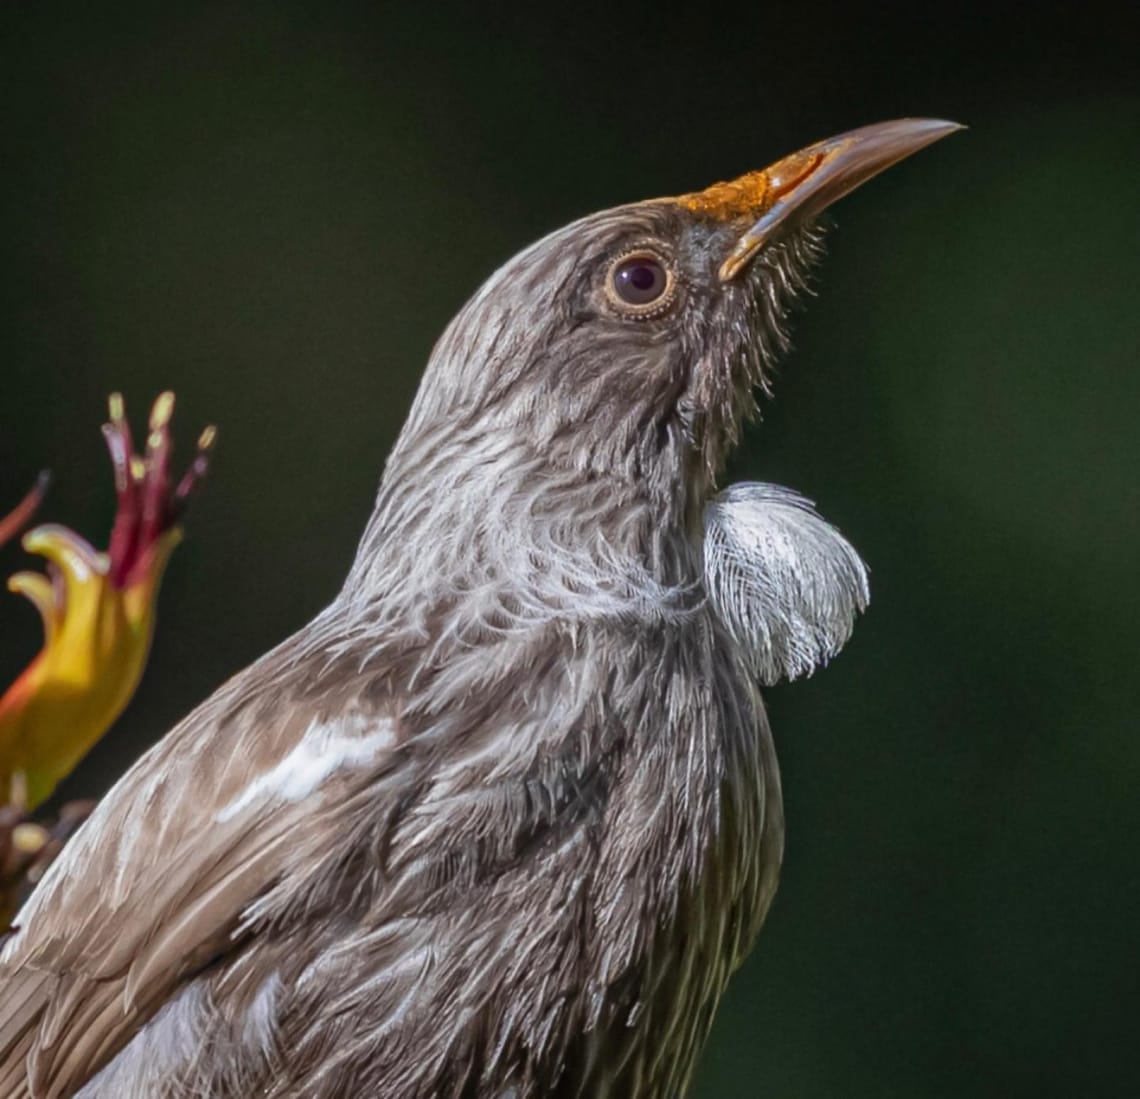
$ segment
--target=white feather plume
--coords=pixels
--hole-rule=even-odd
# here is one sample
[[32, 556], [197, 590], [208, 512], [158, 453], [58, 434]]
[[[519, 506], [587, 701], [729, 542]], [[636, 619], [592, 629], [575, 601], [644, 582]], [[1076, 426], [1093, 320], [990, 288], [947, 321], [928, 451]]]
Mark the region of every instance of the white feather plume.
[[713, 498], [705, 508], [704, 575], [708, 596], [725, 626], [748, 656], [762, 684], [806, 676], [839, 652], [850, 636], [856, 615], [870, 602], [867, 568], [849, 541], [816, 513], [812, 502], [785, 487], [759, 483], [734, 484]]

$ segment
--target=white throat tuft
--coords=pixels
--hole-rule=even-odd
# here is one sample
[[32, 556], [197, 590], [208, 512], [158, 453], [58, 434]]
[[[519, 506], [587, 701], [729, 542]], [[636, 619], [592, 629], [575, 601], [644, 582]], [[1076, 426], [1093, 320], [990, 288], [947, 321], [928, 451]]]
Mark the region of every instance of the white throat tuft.
[[744, 650], [760, 681], [766, 685], [807, 675], [836, 655], [851, 635], [856, 615], [869, 604], [868, 569], [845, 537], [816, 513], [812, 502], [789, 489], [770, 484], [744, 483], [728, 487], [707, 504], [704, 515], [704, 579], [709, 599], [727, 629]]

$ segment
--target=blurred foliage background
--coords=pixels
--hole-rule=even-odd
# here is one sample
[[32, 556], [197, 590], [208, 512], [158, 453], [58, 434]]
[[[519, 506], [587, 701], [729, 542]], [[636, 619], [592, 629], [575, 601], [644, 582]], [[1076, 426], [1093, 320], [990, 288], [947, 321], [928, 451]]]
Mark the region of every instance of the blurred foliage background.
[[[519, 10], [238, 0], [178, 5], [4, 3], [0, 13], [0, 503], [14, 505], [43, 465], [56, 477], [42, 516], [101, 537], [114, 509], [99, 425], [107, 392], [122, 388], [137, 417], [162, 387], [176, 389], [182, 456], [205, 421], [221, 428], [216, 467], [165, 585], [153, 662], [129, 712], [60, 793], [60, 799], [101, 793], [146, 746], [219, 683], [321, 608], [338, 587], [434, 337], [491, 268], [538, 235], [594, 208], [702, 186], [854, 125], [910, 113], [955, 118], [972, 127], [884, 176], [837, 207], [829, 255], [766, 417], [740, 455], [733, 476], [780, 481], [808, 493], [873, 565], [873, 606], [846, 653], [821, 677], [769, 693], [785, 781], [789, 835], [784, 883], [760, 946], [732, 988], [701, 1070], [699, 1097], [1119, 1096], [1140, 1094], [1140, 863], [1140, 690], [1135, 669], [1140, 547], [1138, 312], [1140, 81], [1122, 6], [754, 4], [698, 8], [533, 6]], [[40, 643], [35, 612], [11, 596], [2, 601], [0, 681], [8, 683]], [[26, 563], [13, 545], [0, 558], [5, 574]]]

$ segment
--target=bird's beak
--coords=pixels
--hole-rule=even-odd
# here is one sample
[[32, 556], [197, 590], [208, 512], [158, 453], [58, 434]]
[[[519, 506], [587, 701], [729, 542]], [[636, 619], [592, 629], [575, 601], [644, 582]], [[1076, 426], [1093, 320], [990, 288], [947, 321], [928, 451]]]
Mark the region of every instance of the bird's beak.
[[883, 170], [962, 127], [954, 122], [929, 119], [902, 119], [863, 127], [815, 144], [781, 159], [767, 168], [677, 199], [689, 211], [727, 221], [749, 216], [757, 219], [739, 239], [718, 270], [721, 282], [732, 280], [742, 271], [779, 228], [792, 221], [811, 218]]

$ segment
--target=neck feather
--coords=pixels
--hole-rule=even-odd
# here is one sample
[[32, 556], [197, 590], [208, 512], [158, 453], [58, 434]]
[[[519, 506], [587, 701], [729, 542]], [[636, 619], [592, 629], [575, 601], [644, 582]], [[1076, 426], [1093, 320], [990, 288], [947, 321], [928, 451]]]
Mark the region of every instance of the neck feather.
[[445, 635], [472, 642], [542, 626], [550, 622], [633, 616], [645, 621], [690, 614], [701, 598], [700, 530], [682, 499], [663, 501], [651, 498], [641, 486], [560, 460], [556, 448], [540, 450], [518, 432], [472, 430], [402, 438], [389, 461], [375, 510], [338, 603], [354, 622], [354, 634], [438, 640]]

